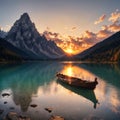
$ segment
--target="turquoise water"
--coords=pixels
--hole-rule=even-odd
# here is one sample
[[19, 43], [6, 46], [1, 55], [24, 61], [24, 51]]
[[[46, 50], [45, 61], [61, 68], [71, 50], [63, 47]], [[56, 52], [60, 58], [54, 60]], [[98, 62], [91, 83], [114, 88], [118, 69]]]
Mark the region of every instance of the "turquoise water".
[[[1, 120], [11, 111], [15, 112], [20, 115], [27, 116], [32, 120], [48, 120], [53, 115], [58, 115], [63, 117], [67, 120], [120, 120], [120, 65], [116, 64], [95, 64], [75, 62], [58, 62], [53, 61], [49, 62], [40, 62], [28, 63], [12, 65], [13, 64], [7, 65], [0, 65], [0, 109], [5, 110], [0, 115], [0, 120]], [[71, 87], [62, 83], [58, 82], [55, 76], [56, 72], [60, 72], [69, 75], [92, 81], [97, 76], [99, 83], [94, 91], [79, 89]], [[50, 113], [44, 109], [47, 108], [51, 108], [52, 112]], [[9, 93], [11, 96], [2, 96], [3, 93]], [[31, 103], [37, 105], [35, 108], [31, 107]]]

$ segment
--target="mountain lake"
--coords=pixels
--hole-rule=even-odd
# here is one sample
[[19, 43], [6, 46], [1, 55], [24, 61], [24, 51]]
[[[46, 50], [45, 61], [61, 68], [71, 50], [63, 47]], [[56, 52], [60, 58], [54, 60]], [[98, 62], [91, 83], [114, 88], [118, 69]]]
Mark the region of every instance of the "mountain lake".
[[[50, 116], [60, 116], [67, 120], [120, 120], [120, 64], [102, 64], [86, 63], [66, 61], [42, 61], [40, 62], [33, 62], [18, 64], [0, 64], [0, 120], [4, 120], [9, 112], [15, 113], [22, 118], [27, 117], [31, 120], [52, 120]], [[55, 76], [58, 71], [64, 74], [73, 76], [92, 81], [97, 77], [99, 83], [94, 90], [95, 91], [75, 88], [58, 82], [56, 76]]]

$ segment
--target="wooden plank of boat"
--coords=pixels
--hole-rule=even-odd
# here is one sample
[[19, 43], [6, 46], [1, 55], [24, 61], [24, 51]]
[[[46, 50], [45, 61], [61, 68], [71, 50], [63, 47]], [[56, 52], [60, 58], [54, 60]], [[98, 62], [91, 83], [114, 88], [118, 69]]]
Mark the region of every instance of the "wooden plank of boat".
[[55, 75], [59, 78], [57, 79], [65, 83], [70, 85], [71, 86], [80, 87], [88, 89], [92, 89], [92, 90], [96, 88], [96, 86], [98, 83], [97, 78], [95, 78], [95, 81], [91, 81], [83, 80], [82, 79], [70, 76], [59, 73], [58, 73]]

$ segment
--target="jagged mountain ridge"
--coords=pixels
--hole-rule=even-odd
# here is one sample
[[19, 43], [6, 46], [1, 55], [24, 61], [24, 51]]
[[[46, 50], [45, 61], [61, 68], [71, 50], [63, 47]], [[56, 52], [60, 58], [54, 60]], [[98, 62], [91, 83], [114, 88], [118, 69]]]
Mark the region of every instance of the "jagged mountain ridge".
[[29, 15], [27, 13], [23, 13], [25, 14], [21, 15], [20, 19], [15, 22], [13, 26], [8, 33], [8, 35], [6, 37], [7, 41], [11, 43], [15, 46], [23, 50], [28, 53], [31, 53], [35, 55], [38, 60], [38, 58], [41, 59], [47, 59], [51, 58], [49, 59], [59, 58], [63, 56], [65, 54], [63, 50], [56, 45], [54, 41], [49, 41], [43, 36], [41, 36], [35, 27], [34, 23], [32, 23], [32, 20], [31, 22]]
[[81, 60], [94, 61], [105, 62], [103, 61], [108, 62], [116, 62], [120, 61], [120, 31], [118, 32], [106, 39], [98, 43], [90, 48], [75, 56], [74, 57]]

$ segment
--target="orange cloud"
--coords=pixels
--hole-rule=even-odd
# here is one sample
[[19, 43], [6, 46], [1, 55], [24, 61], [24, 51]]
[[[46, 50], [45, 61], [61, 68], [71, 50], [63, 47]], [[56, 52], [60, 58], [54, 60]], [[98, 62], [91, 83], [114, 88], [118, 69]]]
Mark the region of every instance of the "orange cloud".
[[120, 17], [120, 13], [118, 9], [114, 12], [112, 13], [111, 14], [111, 15], [109, 19], [107, 20], [114, 22], [118, 21]]
[[106, 38], [112, 34], [114, 33], [109, 30], [109, 26], [105, 25], [100, 28], [102, 28], [99, 32], [98, 30], [97, 37], [100, 39], [102, 39]]
[[59, 37], [59, 33], [53, 33], [49, 31], [47, 31], [47, 30], [43, 32], [43, 34], [47, 39], [48, 40], [55, 39], [53, 38], [58, 38]]
[[120, 24], [114, 23], [113, 24], [109, 26], [109, 30], [115, 32], [120, 31]]
[[98, 24], [102, 22], [103, 22], [106, 17], [105, 13], [103, 16], [102, 14], [101, 18], [100, 16], [98, 20], [94, 22], [94, 24]]
[[84, 32], [82, 36], [82, 40], [85, 41], [86, 44], [91, 45], [96, 44], [94, 43], [98, 42], [97, 38], [96, 33], [91, 32], [87, 30], [87, 31]]
[[114, 33], [106, 29], [103, 30], [101, 30], [97, 33], [97, 37], [100, 39], [103, 39], [108, 37]]
[[116, 22], [109, 25], [106, 25], [102, 26], [102, 31], [101, 29], [98, 33], [98, 36], [105, 37], [107, 37], [112, 34], [118, 31], [120, 31], [120, 26], [119, 22]]
[[88, 38], [92, 38], [95, 37], [95, 33], [91, 32], [87, 30], [86, 32], [85, 30], [84, 36]]

